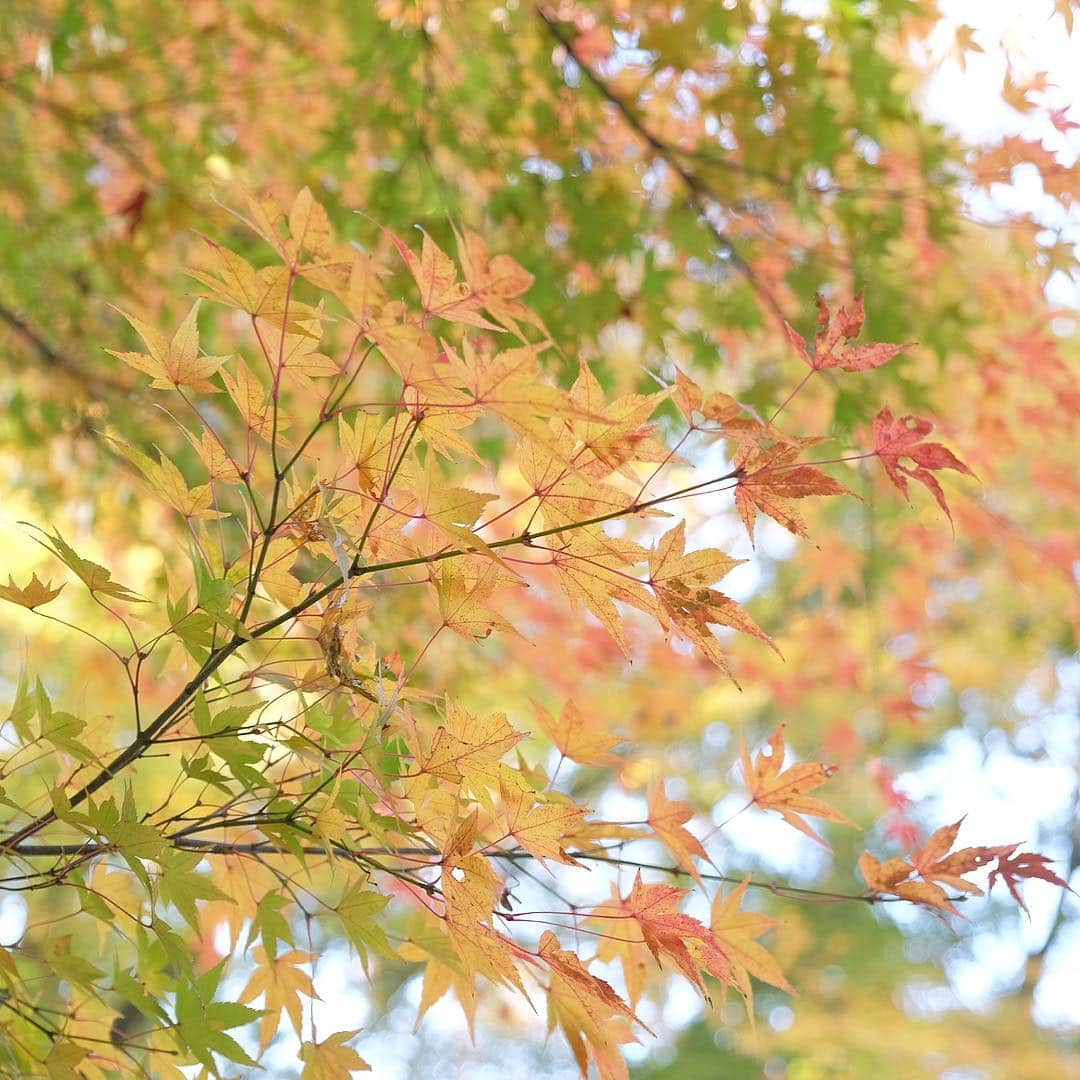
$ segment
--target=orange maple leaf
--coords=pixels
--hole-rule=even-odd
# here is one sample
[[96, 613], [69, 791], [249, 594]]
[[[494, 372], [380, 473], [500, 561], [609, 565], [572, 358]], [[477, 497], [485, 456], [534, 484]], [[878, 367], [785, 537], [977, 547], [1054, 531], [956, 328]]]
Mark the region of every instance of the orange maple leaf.
[[718, 549], [705, 549], [685, 553], [685, 522], [681, 522], [663, 536], [649, 555], [649, 582], [660, 605], [659, 616], [665, 629], [672, 627], [699, 648], [709, 660], [730, 674], [724, 655], [718, 642], [708, 628], [710, 624], [727, 626], [761, 639], [775, 649], [772, 639], [762, 631], [740, 605], [724, 594], [710, 587], [712, 583], [725, 575], [740, 562]]
[[864, 852], [859, 861], [860, 871], [871, 890], [896, 896], [956, 915], [960, 914], [942, 885], [973, 895], [982, 895], [981, 888], [964, 879], [963, 875], [981, 868], [996, 859], [1009, 856], [1017, 845], [990, 847], [970, 847], [951, 852], [963, 819], [935, 831], [922, 847], [912, 852], [908, 860], [896, 858], [881, 863], [869, 852]]
[[814, 372], [834, 367], [849, 372], [866, 371], [881, 366], [906, 348], [907, 344], [870, 343], [858, 345], [847, 344], [861, 333], [865, 319], [864, 299], [861, 292], [855, 297], [851, 310], [842, 305], [832, 312], [823, 298], [818, 296], [818, 327], [813, 354], [808, 351], [805, 339], [785, 321], [787, 336], [800, 356]]
[[475, 296], [479, 298], [484, 308], [500, 323], [524, 340], [517, 323], [521, 321], [533, 326], [549, 336], [542, 320], [517, 298], [527, 292], [535, 277], [509, 256], [503, 253], [490, 257], [485, 241], [475, 232], [466, 229], [463, 235], [457, 234], [458, 251], [465, 277]]
[[809, 815], [848, 826], [855, 824], [819, 798], [807, 794], [826, 783], [836, 771], [835, 766], [814, 762], [801, 762], [782, 772], [785, 755], [784, 744], [784, 725], [780, 725], [768, 739], [769, 754], [762, 750], [752, 763], [745, 740], [740, 748], [743, 773], [751, 793], [751, 803], [763, 809], [777, 811], [787, 823], [829, 850], [829, 846], [809, 825], [801, 815]]
[[648, 823], [658, 837], [675, 857], [678, 863], [692, 875], [699, 885], [703, 883], [694, 861], [694, 857], [702, 858], [711, 865], [714, 865], [699, 839], [684, 826], [694, 815], [687, 803], [669, 800], [666, 796], [662, 783], [658, 783], [650, 791], [648, 797]]
[[541, 938], [537, 955], [548, 964], [552, 978], [549, 997], [549, 1029], [557, 1024], [567, 1039], [583, 1077], [587, 1076], [590, 1058], [596, 1063], [600, 1077], [604, 1080], [622, 1080], [629, 1074], [616, 1044], [635, 1041], [629, 1026], [635, 1022], [650, 1031], [606, 981], [592, 974], [575, 953], [562, 949], [556, 936], [547, 930]]
[[600, 768], [615, 768], [620, 766], [622, 760], [608, 751], [623, 740], [602, 728], [599, 724], [587, 720], [572, 701], [567, 701], [558, 717], [554, 717], [544, 708], [534, 702], [534, 706], [540, 725], [550, 740], [561, 753], [578, 764]]
[[737, 985], [732, 961], [713, 932], [698, 920], [679, 911], [677, 906], [690, 890], [667, 884], [645, 885], [639, 870], [629, 896], [622, 901], [623, 911], [638, 924], [644, 943], [658, 963], [665, 957], [669, 958], [684, 976], [695, 985], [705, 998], [709, 998], [701, 972], [705, 971], [728, 985]]

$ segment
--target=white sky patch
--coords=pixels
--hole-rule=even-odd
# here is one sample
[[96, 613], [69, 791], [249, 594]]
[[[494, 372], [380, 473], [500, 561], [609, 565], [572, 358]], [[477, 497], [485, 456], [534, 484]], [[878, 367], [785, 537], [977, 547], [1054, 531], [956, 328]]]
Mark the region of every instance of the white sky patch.
[[[920, 98], [926, 118], [943, 124], [971, 144], [995, 144], [1008, 134], [1039, 140], [1065, 168], [1077, 165], [1080, 158], [1080, 129], [1059, 132], [1046, 111], [1064, 109], [1066, 118], [1080, 124], [1080, 24], [1069, 37], [1062, 16], [1054, 14], [1052, 0], [938, 0], [943, 17], [928, 42], [927, 54], [918, 59], [938, 63]], [[1035, 168], [1014, 168], [1011, 185], [995, 185], [990, 196], [973, 192], [967, 204], [972, 215], [987, 221], [1001, 220], [1006, 213], [1031, 213], [1048, 231], [1037, 240], [1048, 247], [1058, 240], [1075, 245], [1080, 243], [1080, 206], [1068, 210], [1044, 192]], [[1025, 113], [1002, 101], [1001, 92], [1011, 66], [1013, 83], [1022, 86], [1043, 72], [1047, 77], [1047, 88], [1029, 95], [1039, 107]], [[1053, 304], [1080, 309], [1080, 281], [1058, 270], [1049, 281], [1047, 293]], [[964, 52], [963, 69], [953, 53], [957, 32], [966, 26], [973, 30], [972, 39], [983, 52]]]

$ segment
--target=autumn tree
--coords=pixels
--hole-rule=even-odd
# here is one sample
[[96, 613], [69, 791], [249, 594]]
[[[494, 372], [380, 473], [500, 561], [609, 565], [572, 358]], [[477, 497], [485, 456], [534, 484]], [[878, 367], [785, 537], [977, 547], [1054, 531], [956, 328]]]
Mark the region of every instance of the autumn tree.
[[[5, 725], [0, 1050], [12, 1076], [346, 1075], [383, 1062], [400, 1001], [419, 1028], [404, 1074], [427, 1075], [439, 1040], [460, 1015], [479, 1043], [502, 1030], [517, 1061], [615, 1078], [693, 1018], [674, 1069], [775, 1071], [776, 1060], [851, 1075], [912, 1076], [1009, 1057], [1011, 1073], [1053, 1075], [1065, 1059], [1032, 1025], [1028, 1007], [1068, 916], [1069, 809], [1044, 834], [982, 821], [963, 795], [915, 805], [919, 779], [966, 744], [1075, 770], [1062, 720], [1074, 691], [1076, 393], [1069, 319], [1045, 300], [1045, 276], [1073, 269], [1065, 237], [1048, 240], [1044, 218], [1013, 213], [996, 232], [973, 220], [972, 196], [1034, 166], [1046, 196], [1067, 207], [1076, 181], [1052, 149], [1017, 136], [971, 151], [919, 116], [910, 65], [949, 29], [926, 4], [796, 15], [779, 5], [326, 5], [323, 11], [271, 0], [259, 5], [18, 4], [4, 15], [8, 266], [0, 297], [14, 379], [1, 431], [13, 478]], [[929, 1035], [891, 993], [953, 944], [1008, 939], [1036, 899], [1047, 925], [1016, 994], [963, 1042]], [[1008, 72], [1003, 100], [1067, 137], [1071, 124], [1040, 76]], [[326, 973], [340, 958], [355, 994], [332, 1002]], [[962, 25], [949, 38], [953, 64], [983, 49]]]

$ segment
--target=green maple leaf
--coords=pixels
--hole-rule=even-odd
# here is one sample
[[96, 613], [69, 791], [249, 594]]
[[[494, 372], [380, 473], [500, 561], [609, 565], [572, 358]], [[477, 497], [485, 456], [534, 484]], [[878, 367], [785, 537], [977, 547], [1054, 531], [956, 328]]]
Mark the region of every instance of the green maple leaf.
[[187, 923], [198, 933], [200, 927], [196, 900], [222, 900], [232, 903], [237, 902], [212, 883], [210, 876], [198, 872], [197, 867], [202, 858], [199, 854], [170, 849], [161, 854], [159, 861], [162, 871], [157, 883], [160, 901], [174, 905]]
[[366, 963], [368, 949], [393, 957], [394, 952], [382, 928], [372, 918], [384, 909], [389, 901], [389, 897], [364, 888], [363, 883], [357, 883], [349, 889], [336, 908], [348, 938], [360, 955], [362, 962]]

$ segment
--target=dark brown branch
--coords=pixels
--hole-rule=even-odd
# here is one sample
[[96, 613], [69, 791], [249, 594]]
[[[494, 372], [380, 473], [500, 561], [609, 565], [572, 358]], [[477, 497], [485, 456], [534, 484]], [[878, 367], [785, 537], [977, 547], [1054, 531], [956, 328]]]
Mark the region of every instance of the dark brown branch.
[[[867, 893], [854, 894], [811, 889], [774, 881], [751, 881], [748, 886], [771, 892], [779, 896], [816, 902], [843, 902], [856, 901], [870, 905], [909, 902], [905, 898]], [[270, 855], [293, 856], [297, 849], [265, 841], [245, 842], [216, 841], [177, 836], [169, 839], [172, 846], [209, 855]], [[329, 849], [334, 855], [353, 860], [371, 857], [403, 857], [428, 856], [432, 858], [431, 866], [440, 866], [443, 856], [438, 849], [430, 846], [376, 847], [351, 848], [332, 844]], [[97, 854], [109, 854], [113, 849], [91, 843], [21, 844], [10, 850], [11, 855], [27, 858], [42, 857], [93, 857]], [[679, 877], [690, 877], [689, 870], [619, 856], [615, 857], [603, 852], [574, 850], [567, 853], [574, 859], [621, 867], [652, 870]], [[491, 859], [500, 859], [512, 862], [533, 860], [537, 857], [524, 850], [484, 850], [482, 854]], [[740, 885], [749, 875], [735, 876], [704, 872], [699, 875], [704, 880], [734, 885]], [[325, 855], [328, 849], [324, 845], [307, 844], [298, 849], [305, 854]], [[963, 902], [970, 897], [959, 895], [947, 897], [954, 903]]]

